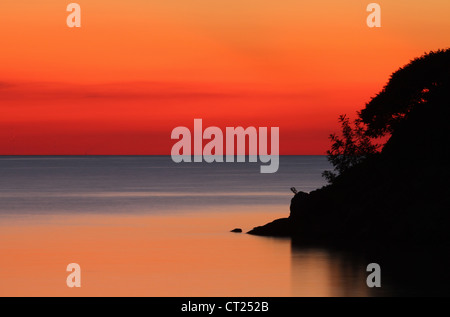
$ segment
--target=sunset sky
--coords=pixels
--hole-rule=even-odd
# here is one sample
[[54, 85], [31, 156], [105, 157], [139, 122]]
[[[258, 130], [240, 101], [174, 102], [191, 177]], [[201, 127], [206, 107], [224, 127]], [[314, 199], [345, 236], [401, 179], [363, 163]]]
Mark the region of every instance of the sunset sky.
[[1, 0], [0, 8], [0, 154], [169, 154], [174, 141], [170, 139], [171, 130], [179, 125], [193, 128], [193, 118], [203, 118], [203, 126], [280, 126], [280, 154], [324, 154], [329, 146], [328, 135], [338, 129], [337, 118], [340, 113], [353, 114], [381, 89], [391, 73], [412, 59], [427, 51], [450, 47], [450, 0], [413, 0], [377, 1], [381, 6], [382, 27], [370, 29], [366, 24], [368, 0], [324, 0], [310, 1], [288, 0], [78, 0], [82, 10], [82, 28], [68, 28], [66, 6], [72, 1], [52, 0]]

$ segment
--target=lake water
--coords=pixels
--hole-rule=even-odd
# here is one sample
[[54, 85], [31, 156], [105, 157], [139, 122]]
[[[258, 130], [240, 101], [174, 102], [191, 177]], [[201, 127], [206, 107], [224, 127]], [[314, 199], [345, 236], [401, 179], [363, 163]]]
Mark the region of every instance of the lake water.
[[[412, 289], [399, 286], [389, 275], [383, 279], [383, 288], [369, 289], [366, 284], [368, 257], [360, 254], [353, 254], [320, 248], [300, 248], [289, 239], [260, 237], [228, 232], [237, 226], [245, 232], [258, 225], [289, 215], [290, 187], [309, 192], [326, 184], [320, 173], [330, 167], [324, 156], [281, 156], [279, 172], [272, 174], [259, 174], [259, 163], [173, 163], [169, 156], [48, 157], [0, 157], [0, 296], [320, 296], [369, 296], [407, 294]], [[82, 288], [72, 289], [66, 286], [66, 265], [73, 262], [78, 263], [82, 271]]]

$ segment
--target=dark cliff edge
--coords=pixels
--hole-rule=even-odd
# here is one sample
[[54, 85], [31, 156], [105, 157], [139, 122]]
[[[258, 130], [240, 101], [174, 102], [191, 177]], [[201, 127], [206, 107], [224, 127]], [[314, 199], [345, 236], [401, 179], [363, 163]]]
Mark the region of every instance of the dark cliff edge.
[[[299, 192], [291, 200], [289, 217], [277, 220], [249, 231], [249, 234], [265, 236], [288, 236], [300, 241], [308, 241], [316, 243], [349, 245], [356, 244], [378, 244], [382, 246], [392, 244], [417, 244], [450, 245], [450, 70], [450, 50], [446, 50], [417, 59], [393, 74], [388, 84], [362, 111], [362, 116], [370, 126], [380, 129], [380, 118], [390, 123], [390, 137], [380, 152], [350, 168], [336, 178], [333, 183], [309, 193]], [[383, 117], [380, 111], [385, 111], [383, 107], [395, 109]], [[398, 104], [402, 104], [402, 112], [394, 107]]]

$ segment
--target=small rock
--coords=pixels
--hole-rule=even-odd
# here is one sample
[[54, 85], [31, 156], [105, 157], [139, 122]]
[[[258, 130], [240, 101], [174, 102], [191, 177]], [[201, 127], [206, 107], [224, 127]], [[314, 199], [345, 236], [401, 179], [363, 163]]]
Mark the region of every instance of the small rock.
[[241, 233], [242, 231], [242, 229], [240, 228], [236, 228], [230, 231], [236, 233]]

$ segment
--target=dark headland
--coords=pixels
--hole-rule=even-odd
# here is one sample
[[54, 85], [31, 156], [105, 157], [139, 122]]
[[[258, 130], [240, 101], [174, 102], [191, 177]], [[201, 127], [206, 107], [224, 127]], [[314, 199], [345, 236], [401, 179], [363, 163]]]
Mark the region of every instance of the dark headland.
[[[387, 84], [358, 114], [358, 120], [353, 128], [341, 117], [343, 125], [342, 137], [330, 137], [334, 143], [327, 155], [337, 170], [325, 174], [331, 184], [309, 193], [299, 192], [291, 199], [290, 216], [250, 230], [249, 234], [267, 236], [289, 236], [306, 243], [337, 244], [346, 245], [374, 243], [379, 245], [400, 244], [417, 244], [450, 245], [450, 54], [450, 49], [431, 52], [413, 60], [392, 74]], [[375, 152], [368, 143], [383, 139], [387, 141]]]

